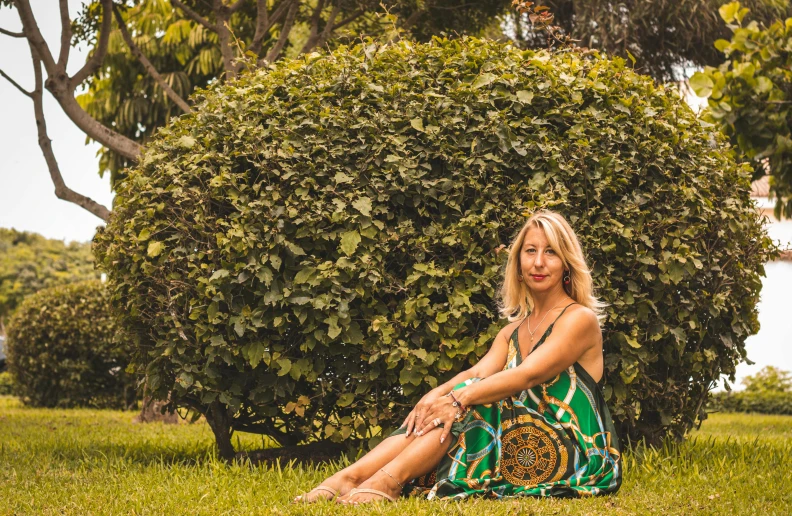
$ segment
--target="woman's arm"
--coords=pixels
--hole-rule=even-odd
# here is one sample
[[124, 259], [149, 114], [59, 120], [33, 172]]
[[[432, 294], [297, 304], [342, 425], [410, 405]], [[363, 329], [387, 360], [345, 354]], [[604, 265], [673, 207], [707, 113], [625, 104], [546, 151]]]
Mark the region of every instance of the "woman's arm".
[[600, 342], [601, 335], [597, 318], [593, 311], [577, 309], [568, 314], [563, 324], [555, 327], [547, 341], [528, 356], [520, 366], [493, 374], [486, 379], [458, 390], [455, 394], [460, 403], [466, 406], [495, 402], [550, 380], [579, 360], [586, 351]]
[[[532, 352], [520, 366], [495, 373], [480, 381], [454, 391], [456, 399], [465, 406], [493, 403], [552, 379], [577, 361], [590, 349], [601, 344], [601, 334], [597, 318], [593, 311], [578, 309], [567, 313], [562, 324], [556, 327], [543, 345]], [[438, 419], [444, 426], [440, 439], [441, 443], [448, 436], [456, 413], [456, 408], [452, 406], [452, 400], [446, 396], [436, 399], [425, 415], [421, 424], [416, 424], [416, 434], [421, 435], [432, 428], [434, 419]]]
[[504, 368], [508, 350], [508, 339], [516, 323], [506, 325], [498, 334], [489, 351], [472, 367], [459, 373], [443, 384], [433, 389], [422, 398], [404, 420], [401, 426], [406, 428], [406, 436], [409, 436], [413, 429], [417, 427], [423, 420], [425, 415], [438, 398], [445, 395], [457, 385], [473, 377], [485, 378]]

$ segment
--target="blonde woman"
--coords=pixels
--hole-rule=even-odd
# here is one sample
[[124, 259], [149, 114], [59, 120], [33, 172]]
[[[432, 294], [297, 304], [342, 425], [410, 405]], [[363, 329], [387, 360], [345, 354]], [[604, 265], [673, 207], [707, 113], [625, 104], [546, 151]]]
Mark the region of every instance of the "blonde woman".
[[401, 428], [382, 441], [374, 450], [294, 501], [307, 502], [333, 498], [342, 503], [355, 504], [381, 500], [394, 501], [401, 493], [426, 494], [428, 498], [462, 498], [476, 494], [499, 498], [513, 496], [578, 496], [614, 493], [621, 485], [620, 445], [602, 395], [603, 351], [599, 320], [603, 306], [594, 295], [592, 279], [576, 235], [562, 215], [544, 209], [532, 215], [519, 232], [510, 248], [501, 294], [501, 313], [509, 322], [496, 337], [489, 351], [478, 363], [425, 395], [407, 416]]

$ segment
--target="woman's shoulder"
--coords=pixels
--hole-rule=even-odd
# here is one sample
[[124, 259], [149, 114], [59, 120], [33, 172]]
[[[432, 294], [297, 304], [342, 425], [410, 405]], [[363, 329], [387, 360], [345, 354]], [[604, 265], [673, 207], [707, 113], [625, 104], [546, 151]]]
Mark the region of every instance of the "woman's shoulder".
[[498, 337], [504, 338], [507, 342], [514, 332], [519, 326], [524, 319], [518, 319], [508, 323], [499, 331]]
[[571, 327], [578, 331], [595, 333], [600, 334], [601, 330], [599, 319], [595, 311], [590, 308], [579, 303], [575, 303], [568, 306], [563, 315], [558, 321], [558, 326], [562, 325]]

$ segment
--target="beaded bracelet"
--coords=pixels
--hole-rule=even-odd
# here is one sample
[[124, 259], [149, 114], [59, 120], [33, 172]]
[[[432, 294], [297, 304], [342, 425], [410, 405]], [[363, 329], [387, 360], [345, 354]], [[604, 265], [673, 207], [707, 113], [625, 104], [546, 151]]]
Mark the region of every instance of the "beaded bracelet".
[[466, 407], [458, 401], [451, 390], [446, 396], [450, 396], [454, 400], [451, 405], [457, 409], [457, 411], [455, 415], [454, 420], [458, 422], [463, 420], [469, 411], [471, 407]]

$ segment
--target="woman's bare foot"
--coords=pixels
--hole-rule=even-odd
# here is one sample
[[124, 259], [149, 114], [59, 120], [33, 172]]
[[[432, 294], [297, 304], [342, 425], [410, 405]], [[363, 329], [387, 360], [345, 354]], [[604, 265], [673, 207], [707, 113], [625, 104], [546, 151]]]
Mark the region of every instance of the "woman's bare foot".
[[315, 488], [297, 497], [293, 501], [296, 503], [311, 503], [323, 500], [333, 500], [336, 496], [340, 497], [346, 495], [349, 491], [357, 486], [359, 481], [347, 473], [342, 470], [328, 478]]
[[[395, 480], [380, 470], [370, 478], [359, 485], [355, 491], [338, 497], [336, 501], [343, 504], [348, 504], [355, 505], [365, 503], [380, 501], [391, 501], [388, 497], [396, 499], [401, 495], [402, 487], [397, 484]], [[382, 493], [362, 492], [357, 490], [367, 490], [367, 489]]]

